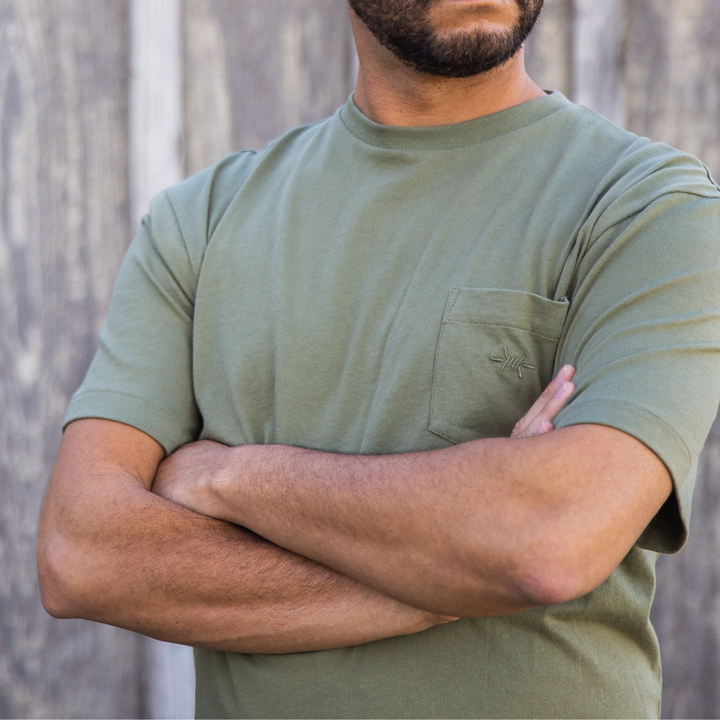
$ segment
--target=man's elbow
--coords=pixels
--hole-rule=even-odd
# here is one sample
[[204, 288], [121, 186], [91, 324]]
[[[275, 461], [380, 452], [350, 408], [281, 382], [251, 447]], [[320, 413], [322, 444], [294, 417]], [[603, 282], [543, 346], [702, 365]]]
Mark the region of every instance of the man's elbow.
[[68, 596], [64, 591], [55, 578], [48, 578], [47, 574], [39, 569], [40, 593], [41, 602], [44, 609], [51, 617], [58, 619], [67, 619], [78, 617], [77, 613], [73, 611], [73, 605], [69, 600]]
[[468, 553], [464, 566], [456, 568], [456, 573], [449, 581], [445, 579], [442, 584], [445, 589], [453, 588], [443, 598], [441, 602], [428, 605], [427, 609], [444, 614], [465, 617], [479, 617], [510, 614], [543, 606], [559, 605], [585, 595], [599, 585], [606, 578], [592, 573], [569, 556], [539, 552], [535, 549], [521, 557], [504, 556], [489, 564], [486, 558], [475, 559]]
[[557, 564], [535, 569], [527, 573], [518, 582], [522, 595], [530, 605], [536, 607], [558, 605], [578, 598], [590, 592], [595, 586], [584, 578], [582, 574]]
[[[457, 614], [469, 617], [512, 613], [543, 606], [559, 605], [586, 595], [604, 582], [618, 564], [601, 552], [590, 552], [571, 543], [559, 545], [554, 538], [536, 537], [527, 544], [517, 543], [512, 551], [498, 552], [490, 563], [485, 552], [466, 552], [464, 566], [457, 576], [457, 595], [452, 598], [452, 607], [442, 609], [449, 614]], [[462, 603], [459, 613], [454, 604], [458, 599]]]
[[86, 613], [84, 596], [87, 592], [87, 583], [82, 581], [82, 559], [75, 557], [66, 540], [57, 534], [45, 532], [40, 535], [37, 553], [37, 568], [41, 602], [46, 612], [54, 618], [64, 619], [84, 617]]
[[564, 549], [560, 551], [548, 551], [538, 553], [534, 560], [524, 562], [516, 581], [522, 595], [534, 606], [549, 606], [562, 604], [584, 596], [604, 582], [616, 565], [608, 562], [598, 562], [599, 557], [589, 557], [570, 550]]

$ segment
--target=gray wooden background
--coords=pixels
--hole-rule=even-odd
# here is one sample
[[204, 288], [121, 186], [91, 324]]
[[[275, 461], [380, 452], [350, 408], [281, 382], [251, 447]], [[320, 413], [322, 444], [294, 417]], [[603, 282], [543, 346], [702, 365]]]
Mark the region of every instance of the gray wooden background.
[[[343, 0], [0, 0], [0, 717], [183, 717], [192, 713], [192, 676], [187, 649], [146, 640], [122, 630], [80, 621], [56, 621], [45, 615], [39, 603], [34, 560], [37, 519], [47, 476], [59, 442], [61, 417], [91, 358], [121, 258], [153, 193], [240, 147], [258, 147], [287, 128], [331, 114], [349, 95], [357, 68]], [[703, 158], [717, 178], [720, 174], [720, 2], [716, 0], [547, 0], [543, 18], [527, 49], [531, 71], [542, 86], [555, 88], [638, 133], [678, 146]], [[665, 717], [720, 717], [720, 426], [716, 426], [703, 455], [689, 546], [678, 556], [660, 559], [658, 595], [653, 617], [661, 640], [666, 678]]]

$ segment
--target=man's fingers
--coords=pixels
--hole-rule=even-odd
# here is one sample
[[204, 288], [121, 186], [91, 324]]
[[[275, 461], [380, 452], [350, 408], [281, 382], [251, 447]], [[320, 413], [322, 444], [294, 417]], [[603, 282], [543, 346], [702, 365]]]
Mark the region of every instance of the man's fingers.
[[562, 367], [558, 373], [540, 395], [520, 421], [513, 434], [513, 436], [523, 433], [536, 418], [546, 405], [565, 382], [570, 381], [574, 375], [575, 371], [574, 367], [570, 365], [566, 365]]
[[[570, 365], [565, 365], [558, 373], [515, 427], [511, 435], [512, 438], [528, 435], [528, 429], [532, 423], [535, 423], [535, 431], [539, 428], [539, 424], [544, 420], [551, 420], [563, 405], [558, 406], [554, 401], [554, 397], [564, 384], [572, 379], [575, 373], [575, 368]], [[551, 414], [543, 412], [549, 403], [551, 408], [556, 408]], [[534, 422], [539, 418], [541, 420], [537, 423]], [[529, 434], [537, 434], [534, 432], [530, 432]]]
[[565, 382], [557, 390], [523, 432], [516, 437], [528, 437], [550, 431], [553, 427], [551, 421], [562, 408], [575, 390], [575, 385], [570, 382]]

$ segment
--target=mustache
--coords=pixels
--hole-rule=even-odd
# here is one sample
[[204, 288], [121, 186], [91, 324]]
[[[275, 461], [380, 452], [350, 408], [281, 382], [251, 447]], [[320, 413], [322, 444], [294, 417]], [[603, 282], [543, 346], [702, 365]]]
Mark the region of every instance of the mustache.
[[[512, 0], [512, 3], [516, 5], [521, 11], [533, 11], [543, 6], [545, 0]], [[442, 0], [408, 0], [408, 5], [422, 11], [431, 9], [444, 1]]]

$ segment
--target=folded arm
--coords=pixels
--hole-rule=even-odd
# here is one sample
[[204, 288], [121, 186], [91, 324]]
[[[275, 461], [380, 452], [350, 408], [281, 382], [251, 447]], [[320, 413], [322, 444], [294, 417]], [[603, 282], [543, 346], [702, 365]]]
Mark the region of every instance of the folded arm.
[[277, 546], [242, 528], [192, 512], [148, 491], [164, 451], [152, 438], [126, 425], [98, 419], [77, 420], [67, 428], [48, 489], [41, 522], [38, 547], [38, 567], [43, 604], [56, 617], [79, 617], [119, 626], [168, 641], [234, 652], [282, 653], [341, 647], [422, 630], [450, 619], [404, 605], [337, 572]]
[[402, 602], [434, 612], [457, 616], [484, 616], [511, 613], [541, 605], [564, 602], [590, 592], [615, 569], [670, 494], [672, 485], [667, 469], [651, 450], [629, 435], [605, 426], [580, 425], [529, 437], [473, 441], [442, 450], [391, 456], [347, 456], [282, 446], [243, 446], [229, 449], [211, 442], [189, 445], [167, 459], [159, 472], [156, 490], [200, 512], [240, 524], [279, 545], [321, 563]]
[[[452, 619], [399, 602], [339, 572], [280, 547], [238, 526], [194, 512], [178, 504], [176, 495], [192, 486], [199, 490], [228, 457], [226, 447], [212, 443], [193, 443], [161, 463], [165, 451], [153, 439], [128, 425], [91, 418], [69, 424], [49, 484], [42, 515], [38, 548], [38, 565], [43, 604], [56, 617], [78, 617], [109, 623], [165, 640], [228, 651], [269, 653], [305, 651], [352, 645], [386, 637], [412, 633]], [[516, 427], [513, 436], [528, 437], [553, 430], [550, 421], [572, 391], [571, 368], [555, 380]], [[277, 458], [288, 449], [269, 450]], [[314, 526], [301, 523], [310, 536]], [[231, 514], [232, 503], [220, 513]], [[176, 503], [157, 496], [161, 492]]]

